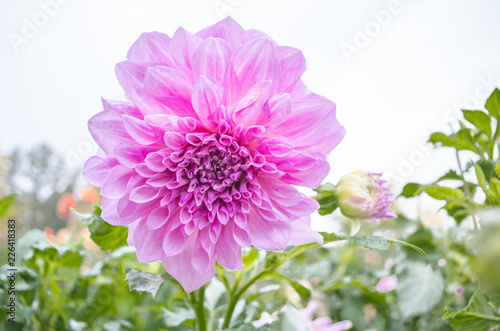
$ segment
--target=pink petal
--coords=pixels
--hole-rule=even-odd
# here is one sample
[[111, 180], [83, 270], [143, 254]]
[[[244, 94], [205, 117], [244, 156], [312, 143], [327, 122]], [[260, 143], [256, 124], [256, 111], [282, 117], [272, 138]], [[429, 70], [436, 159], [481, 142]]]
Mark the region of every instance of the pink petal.
[[196, 35], [204, 39], [211, 37], [219, 38], [223, 39], [228, 42], [229, 46], [234, 50], [238, 48], [243, 44], [248, 41], [248, 38], [245, 31], [235, 20], [228, 16], [224, 19], [215, 24], [200, 31]]
[[122, 143], [114, 148], [114, 152], [116, 160], [121, 164], [127, 166], [125, 167], [133, 168], [136, 164], [141, 163], [144, 159], [144, 157], [140, 150], [133, 144], [129, 143]]
[[280, 64], [271, 41], [265, 37], [261, 39], [254, 39], [245, 44], [236, 51], [233, 58], [233, 66], [238, 79], [239, 92], [240, 96], [253, 86], [265, 80], [272, 80], [271, 91], [276, 90], [280, 84], [281, 70]]
[[137, 203], [143, 203], [148, 202], [158, 197], [159, 193], [159, 188], [148, 186], [146, 185], [141, 187], [136, 187], [130, 191], [130, 200]]
[[[158, 98], [175, 98], [190, 102], [193, 84], [189, 77], [183, 72], [164, 66], [155, 66], [149, 68], [145, 74], [144, 83], [144, 88], [147, 93]], [[180, 113], [175, 115], [181, 115]]]
[[223, 228], [215, 249], [215, 253], [217, 257], [217, 262], [222, 266], [230, 270], [243, 270], [242, 260], [242, 255], [241, 248], [235, 240], [230, 225], [223, 226]]
[[321, 154], [310, 154], [294, 151], [288, 155], [286, 159], [276, 160], [270, 157], [267, 158], [272, 162], [275, 161], [279, 170], [285, 173], [281, 179], [284, 182], [290, 184], [303, 186], [311, 188], [315, 188], [319, 186], [330, 170], [330, 167], [325, 157]]
[[106, 176], [102, 185], [101, 194], [106, 197], [112, 199], [117, 199], [123, 197], [127, 192], [127, 185], [131, 177], [134, 173], [133, 170], [121, 165], [117, 165], [110, 170]]
[[297, 49], [292, 47], [282, 46], [275, 47], [276, 54], [280, 62], [281, 66], [282, 75], [281, 80], [281, 84], [279, 90], [290, 93], [306, 69], [306, 64], [305, 59], [301, 51]]
[[203, 121], [206, 122], [205, 120], [209, 118], [212, 113], [214, 113], [221, 103], [222, 97], [224, 91], [222, 85], [215, 80], [209, 77], [204, 76], [200, 76], [196, 82], [194, 88], [192, 96], [192, 104], [197, 113], [199, 118]]
[[275, 92], [269, 99], [265, 107], [268, 111], [269, 115], [264, 124], [268, 127], [273, 128], [279, 125], [289, 118], [292, 113], [292, 101], [289, 94], [281, 92]]
[[122, 117], [123, 116], [115, 111], [109, 110], [105, 110], [92, 117], [89, 121], [88, 124], [89, 131], [96, 142], [108, 156], [113, 157], [114, 155], [114, 148], [121, 143], [135, 143], [127, 133], [124, 127]]
[[155, 230], [161, 227], [165, 224], [168, 219], [170, 214], [169, 209], [168, 207], [159, 207], [151, 212], [148, 216], [146, 222], [146, 224], [149, 230]]
[[121, 211], [135, 210], [135, 204], [129, 201], [128, 200], [128, 195], [126, 195], [119, 199], [110, 199], [103, 196], [102, 203], [102, 208], [103, 208], [101, 216], [103, 220], [112, 225], [119, 226], [130, 224], [138, 219], [134, 214], [129, 214], [125, 216], [119, 216], [119, 205], [123, 204], [126, 206], [120, 206]]
[[133, 140], [140, 144], [145, 145], [150, 145], [154, 143], [158, 138], [155, 133], [155, 130], [144, 121], [131, 116], [126, 115], [122, 115], [123, 123], [126, 131], [131, 136]]
[[165, 255], [169, 257], [177, 255], [181, 253], [184, 249], [186, 242], [187, 235], [184, 233], [183, 229], [181, 226], [169, 231], [167, 235], [163, 238], [163, 251]]
[[[344, 128], [340, 125], [335, 117], [336, 109], [335, 104], [329, 100], [321, 96], [311, 93], [305, 98], [293, 103], [293, 111], [290, 117], [284, 122], [277, 127], [273, 129], [274, 133], [288, 138], [296, 147], [296, 149], [306, 152], [319, 152], [325, 155], [340, 143], [345, 133]], [[321, 134], [316, 133], [321, 131]]]
[[[162, 249], [162, 244], [165, 233], [162, 229], [150, 230], [147, 228], [146, 221], [141, 220], [133, 230], [132, 232], [134, 247], [135, 245], [137, 256], [139, 261], [144, 262], [153, 262], [159, 260], [163, 254]], [[129, 226], [129, 233], [131, 229]]]
[[304, 216], [295, 220], [290, 223], [292, 228], [290, 238], [288, 245], [301, 245], [308, 244], [314, 242], [319, 244], [323, 244], [324, 239], [322, 235], [315, 231], [310, 227], [310, 216]]
[[206, 273], [201, 274], [193, 267], [192, 262], [195, 245], [197, 238], [196, 233], [188, 237], [185, 244], [184, 250], [179, 254], [169, 257], [163, 255], [162, 260], [165, 268], [170, 275], [180, 282], [186, 292], [191, 292], [197, 289], [211, 280], [215, 273], [215, 262], [213, 253], [210, 257], [209, 267]]
[[175, 32], [170, 45], [171, 51], [178, 65], [186, 71], [184, 72], [191, 74], [191, 64], [194, 53], [201, 43], [202, 39], [196, 36], [191, 33], [180, 27]]
[[143, 114], [153, 114], [170, 113], [169, 109], [149, 94], [144, 89], [143, 82], [148, 68], [155, 65], [154, 63], [150, 63], [133, 61], [123, 61], [125, 62], [118, 63], [115, 68], [117, 79], [129, 98], [137, 105]]
[[222, 84], [223, 82], [225, 71], [231, 57], [231, 49], [227, 42], [222, 39], [210, 37], [203, 41], [193, 55], [193, 73], [195, 81], [201, 75], [207, 76], [217, 81]]
[[101, 158], [98, 156], [93, 156], [87, 160], [83, 168], [82, 175], [87, 182], [92, 186], [101, 187], [103, 183], [108, 172], [116, 165], [116, 161], [113, 159], [105, 158]]
[[162, 63], [170, 67], [174, 67], [175, 63], [170, 53], [169, 47], [170, 45], [171, 39], [168, 35], [154, 31], [147, 33], [142, 33], [135, 43], [132, 45], [127, 54], [127, 59], [129, 60], [151, 62], [157, 62]]
[[264, 81], [260, 82], [250, 88], [238, 101], [234, 106], [233, 111], [233, 118], [236, 123], [240, 123], [246, 127], [256, 124], [260, 115], [263, 111], [262, 109], [265, 102], [267, 101], [272, 81], [266, 80]]
[[278, 220], [274, 221], [269, 221], [262, 217], [258, 209], [254, 209], [249, 215], [248, 228], [249, 226], [249, 233], [253, 246], [266, 250], [277, 251], [283, 251], [286, 247], [289, 241], [291, 232], [291, 226], [286, 222]]

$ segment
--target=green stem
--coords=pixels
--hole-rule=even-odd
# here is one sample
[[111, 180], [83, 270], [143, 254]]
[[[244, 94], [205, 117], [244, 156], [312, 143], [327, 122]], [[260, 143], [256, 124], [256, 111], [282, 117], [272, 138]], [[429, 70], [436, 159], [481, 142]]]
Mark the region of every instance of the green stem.
[[192, 307], [195, 313], [197, 322], [198, 330], [201, 331], [206, 331], [207, 327], [204, 309], [205, 293], [206, 284], [196, 291], [197, 293], [198, 291], [198, 298], [196, 298], [196, 295], [194, 291], [190, 293], [191, 308]]

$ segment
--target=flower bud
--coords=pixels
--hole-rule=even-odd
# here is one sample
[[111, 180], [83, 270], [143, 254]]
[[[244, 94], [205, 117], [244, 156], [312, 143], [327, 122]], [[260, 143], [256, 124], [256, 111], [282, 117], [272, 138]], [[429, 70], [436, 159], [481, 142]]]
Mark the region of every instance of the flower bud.
[[336, 188], [336, 194], [338, 201], [338, 205], [345, 216], [356, 219], [364, 219], [376, 221], [379, 219], [388, 219], [397, 217], [389, 207], [393, 203], [392, 194], [387, 187], [384, 186], [385, 181], [380, 179], [381, 174], [372, 173], [359, 170], [343, 176], [340, 180]]

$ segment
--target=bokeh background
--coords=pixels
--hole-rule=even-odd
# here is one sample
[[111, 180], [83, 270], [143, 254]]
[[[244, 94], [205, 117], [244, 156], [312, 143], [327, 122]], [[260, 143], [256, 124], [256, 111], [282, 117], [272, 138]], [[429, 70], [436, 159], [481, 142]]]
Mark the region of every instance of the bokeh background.
[[127, 50], [142, 32], [156, 30], [172, 35], [179, 26], [195, 32], [231, 14], [243, 27], [263, 30], [280, 44], [300, 48], [306, 57], [308, 69], [302, 78], [310, 89], [337, 102], [337, 117], [348, 130], [345, 139], [330, 155], [332, 170], [328, 179], [334, 181], [347, 172], [360, 168], [384, 173], [396, 192], [408, 181], [430, 181], [446, 169], [446, 162], [454, 156], [445, 152], [436, 153], [425, 142], [430, 132], [440, 130], [448, 132], [458, 122], [454, 119], [460, 108], [479, 109], [496, 85], [500, 87], [500, 22], [498, 18], [499, 1], [433, 0], [294, 1], [238, 0], [137, 1], [67, 0], [3, 0], [0, 5], [0, 90], [2, 103], [0, 126], [0, 153], [2, 160], [0, 195], [16, 192], [30, 198], [32, 205], [25, 206], [32, 215], [23, 217], [31, 226], [42, 227], [47, 224], [37, 218], [57, 219], [55, 206], [65, 192], [73, 194], [76, 200], [84, 199], [85, 185], [79, 174], [82, 165], [97, 149], [87, 130], [87, 120], [101, 110], [100, 98], [120, 99], [125, 97], [115, 78], [114, 65], [125, 58]]

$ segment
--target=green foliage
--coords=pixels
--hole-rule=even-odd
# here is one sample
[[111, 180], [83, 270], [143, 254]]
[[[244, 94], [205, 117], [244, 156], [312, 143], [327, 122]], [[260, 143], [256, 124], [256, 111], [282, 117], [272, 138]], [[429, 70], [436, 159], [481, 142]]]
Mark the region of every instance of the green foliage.
[[321, 185], [317, 188], [315, 190], [318, 194], [312, 197], [319, 202], [320, 206], [318, 212], [320, 215], [324, 215], [331, 214], [338, 207], [338, 203], [335, 191], [336, 189], [334, 185], [329, 183]]
[[13, 194], [5, 196], [1, 199], [0, 200], [0, 219], [7, 217], [10, 210], [15, 201], [16, 196]]
[[118, 248], [127, 244], [128, 229], [125, 227], [111, 225], [102, 220], [101, 216], [102, 209], [96, 205], [92, 213], [83, 214], [71, 209], [72, 214], [80, 221], [87, 226], [91, 234], [91, 238], [102, 250], [110, 249], [112, 250]]
[[158, 290], [163, 283], [163, 280], [160, 274], [155, 274], [136, 269], [126, 268], [125, 271], [126, 274], [125, 279], [127, 282], [131, 291], [147, 292], [151, 293], [154, 298]]
[[487, 297], [478, 289], [471, 297], [467, 306], [462, 311], [454, 312], [447, 310], [443, 318], [448, 319], [454, 329], [460, 331], [477, 331], [490, 330], [496, 328], [500, 325], [500, 315], [493, 310]]
[[432, 267], [417, 263], [409, 263], [401, 273], [399, 279], [397, 290], [397, 298], [398, 306], [404, 318], [429, 312], [432, 308], [438, 304], [442, 296], [444, 285], [444, 281], [442, 276], [439, 272], [432, 269]]

